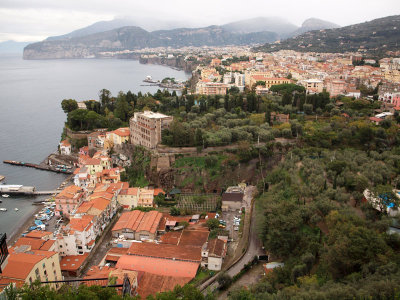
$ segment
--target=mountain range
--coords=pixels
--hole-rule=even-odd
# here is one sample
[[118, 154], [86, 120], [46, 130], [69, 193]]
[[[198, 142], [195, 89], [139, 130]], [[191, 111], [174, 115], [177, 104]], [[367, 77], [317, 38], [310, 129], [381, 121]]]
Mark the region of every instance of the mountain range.
[[370, 56], [379, 57], [383, 56], [389, 51], [400, 51], [400, 15], [376, 19], [368, 22], [362, 23], [339, 28], [314, 30], [299, 35], [285, 40], [278, 43], [270, 42], [263, 46], [254, 48], [255, 51], [272, 52], [282, 50], [293, 50], [307, 52], [329, 52], [333, 53], [356, 52], [358, 51], [363, 52]]
[[[306, 30], [302, 27], [298, 27], [283, 19], [277, 18], [257, 18], [244, 20], [223, 25], [216, 25], [199, 28], [181, 28], [165, 30], [148, 31], [138, 26], [131, 26], [137, 21], [126, 19], [117, 19], [110, 21], [102, 21], [64, 35], [48, 38], [44, 41], [28, 45], [24, 50], [24, 59], [30, 59], [79, 58], [94, 55], [100, 52], [142, 49], [148, 47], [171, 47], [175, 48], [187, 46], [214, 46], [237, 45], [250, 45], [263, 44], [267, 42], [274, 42], [283, 38], [293, 36], [300, 30]], [[305, 22], [308, 28], [332, 26], [330, 22], [314, 19], [313, 22]]]

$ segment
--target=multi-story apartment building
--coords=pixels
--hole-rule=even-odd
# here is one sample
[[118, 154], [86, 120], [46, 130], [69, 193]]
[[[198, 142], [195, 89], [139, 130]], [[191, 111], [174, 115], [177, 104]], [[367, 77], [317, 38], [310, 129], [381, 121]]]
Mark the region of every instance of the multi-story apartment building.
[[156, 113], [151, 111], [137, 112], [130, 120], [130, 127], [131, 143], [135, 145], [140, 145], [151, 149], [156, 148], [161, 141], [162, 130], [167, 129], [173, 120], [173, 116], [168, 116], [160, 113]]
[[306, 89], [307, 93], [311, 94], [320, 93], [323, 91], [323, 87], [324, 87], [323, 81], [316, 79], [309, 79], [307, 80], [301, 81], [300, 84], [302, 84]]
[[199, 81], [196, 86], [196, 94], [213, 95], [226, 95], [229, 85], [224, 83], [215, 82]]
[[70, 185], [72, 186], [68, 186], [58, 194], [55, 198], [55, 205], [56, 203], [55, 211], [55, 215], [59, 217], [59, 216], [63, 216], [67, 218], [69, 218], [71, 213], [75, 210], [78, 205], [82, 200], [83, 195], [83, 191], [82, 188], [74, 185]]
[[[18, 285], [27, 284], [32, 284], [35, 280], [44, 281], [55, 281], [64, 279], [61, 272], [58, 252], [38, 250], [32, 250], [29, 245], [23, 245], [21, 246], [10, 248], [10, 254], [8, 258], [7, 263], [1, 275], [2, 277], [2, 283], [6, 284], [10, 283], [14, 283]], [[53, 288], [60, 288], [59, 284], [55, 284]]]

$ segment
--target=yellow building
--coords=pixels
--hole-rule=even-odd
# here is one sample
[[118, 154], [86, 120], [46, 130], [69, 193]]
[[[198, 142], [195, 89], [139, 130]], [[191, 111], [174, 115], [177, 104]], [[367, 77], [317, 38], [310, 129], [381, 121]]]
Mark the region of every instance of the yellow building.
[[[63, 280], [60, 267], [58, 252], [38, 250], [31, 250], [31, 247], [27, 245], [11, 248], [7, 263], [1, 275], [2, 277], [2, 282], [5, 281], [17, 283], [21, 283], [22, 281], [27, 284], [31, 284], [37, 280], [44, 282], [45, 281], [54, 281]], [[59, 288], [60, 284], [53, 284], [52, 288]]]
[[126, 128], [120, 128], [113, 131], [109, 132], [106, 133], [106, 138], [110, 141], [111, 141], [113, 145], [120, 145], [124, 143], [128, 143], [129, 141], [130, 132], [129, 131], [129, 127], [124, 127]]
[[130, 209], [138, 206], [139, 194], [139, 188], [130, 188], [122, 190], [121, 191], [117, 196], [117, 200], [120, 205], [126, 209]]

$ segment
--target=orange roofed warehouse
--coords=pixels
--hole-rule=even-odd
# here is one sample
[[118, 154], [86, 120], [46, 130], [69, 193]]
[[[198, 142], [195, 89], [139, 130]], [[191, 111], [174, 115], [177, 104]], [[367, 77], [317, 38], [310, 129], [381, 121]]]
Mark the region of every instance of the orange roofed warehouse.
[[135, 211], [124, 212], [113, 228], [112, 230], [112, 234], [114, 237], [118, 237], [122, 235], [127, 239], [143, 240], [144, 239], [155, 239], [157, 235], [157, 231], [159, 227], [161, 220], [163, 216], [162, 213], [156, 211], [144, 212], [137, 210], [133, 210]]
[[182, 277], [190, 279], [195, 277], [201, 261], [201, 251], [196, 251], [193, 247], [172, 245], [159, 245], [152, 243], [133, 243], [129, 249], [127, 254], [120, 257], [116, 266], [117, 268], [121, 268], [127, 270], [141, 271], [164, 276]]

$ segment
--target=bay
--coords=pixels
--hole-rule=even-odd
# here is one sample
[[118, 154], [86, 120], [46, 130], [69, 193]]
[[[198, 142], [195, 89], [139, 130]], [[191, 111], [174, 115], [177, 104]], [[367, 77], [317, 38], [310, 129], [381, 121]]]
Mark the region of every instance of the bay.
[[[119, 91], [146, 92], [155, 93], [159, 87], [149, 86], [141, 86], [146, 76], [151, 75], [153, 79], [160, 80], [166, 77], [185, 80], [189, 78], [190, 74], [163, 66], [155, 65], [144, 65], [134, 60], [102, 59], [50, 60], [24, 60], [18, 55], [0, 55], [0, 175], [6, 176], [6, 184], [20, 184], [28, 186], [35, 186], [37, 190], [55, 190], [66, 177], [60, 174], [3, 164], [2, 160], [15, 160], [36, 163], [40, 163], [52, 152], [56, 151], [66, 117], [60, 106], [62, 99], [74, 99], [78, 101], [93, 99], [98, 100], [98, 93], [101, 89], [105, 88], [111, 91], [112, 95], [117, 95]], [[7, 212], [0, 212], [0, 233], [5, 232], [9, 236], [19, 228], [24, 220], [31, 215], [35, 208], [31, 202], [47, 198], [45, 197], [21, 197], [13, 196], [9, 198], [0, 198], [3, 202], [0, 207], [8, 208]], [[14, 208], [20, 209], [15, 212]]]

